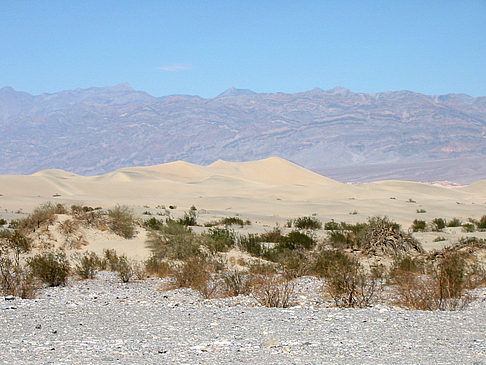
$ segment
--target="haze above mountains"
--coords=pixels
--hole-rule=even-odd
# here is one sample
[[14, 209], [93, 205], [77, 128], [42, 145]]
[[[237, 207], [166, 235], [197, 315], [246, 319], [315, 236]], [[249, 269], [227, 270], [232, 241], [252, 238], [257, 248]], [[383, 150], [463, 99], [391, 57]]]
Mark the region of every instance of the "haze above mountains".
[[431, 96], [407, 91], [385, 92], [373, 94], [357, 93], [339, 87], [326, 91], [319, 89], [294, 94], [276, 93], [256, 93], [250, 90], [230, 88], [215, 98], [206, 99], [196, 96], [181, 95], [154, 97], [142, 91], [136, 91], [126, 83], [111, 87], [79, 89], [35, 96], [6, 87], [0, 90], [0, 174], [28, 174], [47, 169], [56, 168], [86, 175], [106, 173], [123, 167], [152, 165], [179, 160], [200, 164], [209, 164], [217, 160], [246, 161], [278, 156], [341, 181], [367, 181], [385, 179], [401, 179], [423, 181], [447, 180], [459, 183], [469, 183], [486, 177], [486, 97], [472, 97], [462, 94]]

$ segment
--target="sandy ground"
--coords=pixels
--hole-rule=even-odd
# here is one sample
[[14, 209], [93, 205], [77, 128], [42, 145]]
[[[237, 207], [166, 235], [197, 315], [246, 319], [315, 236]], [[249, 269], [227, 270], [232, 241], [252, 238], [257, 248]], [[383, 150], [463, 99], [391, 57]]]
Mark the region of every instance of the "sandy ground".
[[[249, 219], [253, 224], [247, 229], [256, 232], [272, 229], [275, 225], [284, 226], [287, 220], [301, 216], [313, 215], [324, 222], [332, 220], [354, 223], [366, 220], [370, 216], [385, 215], [400, 223], [406, 231], [414, 219], [429, 221], [437, 217], [449, 219], [455, 217], [465, 220], [470, 217], [476, 219], [486, 214], [486, 180], [480, 181], [464, 187], [448, 187], [405, 181], [385, 181], [362, 184], [343, 184], [310, 171], [281, 158], [271, 158], [263, 160], [248, 162], [232, 162], [218, 161], [208, 166], [201, 166], [184, 162], [175, 162], [156, 166], [125, 168], [100, 176], [82, 176], [61, 170], [46, 170], [30, 175], [18, 175], [0, 176], [0, 217], [9, 220], [23, 216], [37, 206], [48, 201], [62, 203], [67, 205], [78, 204], [107, 208], [120, 204], [130, 205], [139, 216], [150, 218], [143, 212], [149, 212], [155, 216], [165, 214], [167, 209], [175, 217], [180, 216], [192, 206], [198, 207], [198, 222], [203, 223], [227, 216], [238, 216], [245, 220]], [[146, 232], [141, 230], [135, 239], [123, 240], [109, 234], [87, 234], [90, 249], [100, 252], [105, 248], [113, 248], [139, 258], [147, 257], [148, 252], [144, 245]], [[460, 228], [447, 230], [440, 234], [431, 232], [418, 234], [418, 238], [431, 248], [439, 248], [467, 235]], [[444, 236], [446, 241], [432, 242], [438, 236]], [[476, 231], [475, 236], [485, 236]]]

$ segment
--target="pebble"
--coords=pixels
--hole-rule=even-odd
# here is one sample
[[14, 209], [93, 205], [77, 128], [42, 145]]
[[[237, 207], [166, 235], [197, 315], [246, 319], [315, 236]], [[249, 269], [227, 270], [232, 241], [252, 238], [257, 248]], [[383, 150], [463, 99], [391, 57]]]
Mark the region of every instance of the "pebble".
[[486, 289], [478, 290], [473, 294], [479, 298], [465, 310], [456, 312], [414, 311], [380, 305], [364, 309], [345, 309], [330, 307], [330, 301], [321, 298], [320, 283], [313, 278], [300, 278], [296, 284], [295, 306], [285, 309], [260, 307], [253, 298], [245, 296], [205, 300], [195, 291], [188, 289], [162, 291], [166, 283], [163, 279], [150, 279], [122, 284], [113, 273], [101, 272], [95, 280], [71, 281], [67, 287], [47, 288], [41, 291], [37, 299], [23, 300], [19, 298], [3, 297], [3, 310], [12, 307], [17, 309], [0, 311], [0, 363], [29, 364], [72, 364], [76, 363], [117, 364], [140, 364], [153, 363], [176, 364], [230, 364], [234, 363], [263, 364], [428, 364], [486, 364]]

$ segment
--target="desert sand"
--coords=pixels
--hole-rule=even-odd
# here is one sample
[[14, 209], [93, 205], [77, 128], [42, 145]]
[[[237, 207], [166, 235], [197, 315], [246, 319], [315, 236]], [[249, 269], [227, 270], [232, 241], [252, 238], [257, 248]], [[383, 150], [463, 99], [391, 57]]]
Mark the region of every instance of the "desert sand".
[[[180, 161], [154, 166], [124, 168], [101, 176], [82, 176], [62, 170], [44, 170], [31, 175], [0, 175], [0, 218], [12, 219], [20, 217], [42, 203], [49, 202], [62, 203], [68, 206], [77, 204], [108, 208], [121, 204], [130, 206], [138, 216], [150, 218], [142, 214], [147, 211], [155, 215], [164, 211], [170, 206], [176, 207], [169, 212], [175, 217], [179, 217], [193, 205], [198, 208], [198, 222], [203, 223], [227, 216], [236, 216], [250, 220], [253, 224], [247, 230], [260, 231], [272, 229], [275, 225], [284, 226], [287, 220], [301, 216], [315, 216], [324, 222], [332, 220], [354, 223], [366, 221], [369, 216], [385, 215], [399, 223], [406, 231], [415, 219], [430, 221], [437, 216], [448, 219], [456, 217], [466, 221], [468, 217], [479, 218], [486, 213], [486, 181], [480, 181], [464, 187], [443, 187], [431, 184], [406, 181], [384, 181], [361, 184], [346, 184], [332, 180], [283, 159], [275, 157], [262, 160], [249, 162], [228, 162], [219, 160], [206, 167]], [[114, 235], [87, 234], [90, 249], [100, 252], [104, 248], [116, 248], [120, 251], [139, 258], [147, 257], [148, 252], [144, 244], [146, 231], [141, 230], [135, 239], [125, 241]], [[445, 233], [447, 240], [439, 244], [431, 242], [438, 234], [430, 233], [417, 234], [423, 243], [432, 247], [438, 247], [466, 234], [459, 229], [447, 229]], [[416, 212], [425, 209], [425, 214]], [[476, 236], [484, 234], [476, 232]]]

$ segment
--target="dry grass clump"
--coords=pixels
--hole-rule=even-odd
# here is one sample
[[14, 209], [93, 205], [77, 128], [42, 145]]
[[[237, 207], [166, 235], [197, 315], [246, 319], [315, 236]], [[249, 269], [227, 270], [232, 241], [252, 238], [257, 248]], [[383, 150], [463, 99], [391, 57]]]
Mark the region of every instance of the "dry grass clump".
[[133, 238], [136, 232], [135, 229], [136, 223], [133, 211], [129, 207], [117, 205], [112, 209], [108, 210], [108, 225], [111, 231], [127, 239]]
[[468, 264], [468, 255], [454, 249], [446, 249], [432, 255], [428, 266], [425, 270], [415, 265], [408, 267], [403, 267], [399, 270], [396, 270], [392, 278], [392, 282], [395, 286], [395, 291], [397, 295], [397, 304], [403, 305], [411, 309], [428, 310], [456, 310], [464, 308], [473, 298], [465, 291], [476, 287], [484, 281], [484, 274], [479, 270], [477, 266], [472, 266]]
[[22, 263], [22, 255], [31, 251], [32, 245], [31, 239], [17, 229], [15, 230], [4, 230], [0, 231], [0, 293], [3, 295], [12, 295], [24, 298], [33, 298], [39, 285], [33, 276], [30, 268]]
[[251, 286], [251, 295], [263, 306], [267, 307], [286, 308], [291, 305], [291, 299], [294, 292], [294, 283], [287, 278], [277, 275], [258, 275], [254, 277]]
[[224, 287], [224, 295], [229, 296], [247, 295], [251, 292], [252, 276], [248, 273], [236, 270], [232, 270], [223, 274], [222, 278]]
[[48, 202], [38, 207], [35, 208], [33, 212], [26, 217], [18, 220], [17, 225], [18, 229], [22, 231], [27, 233], [34, 232], [39, 229], [46, 227], [54, 223], [57, 214], [66, 214], [67, 212], [65, 208], [62, 204], [55, 204]]
[[191, 288], [202, 294], [204, 298], [210, 298], [214, 297], [218, 288], [217, 282], [213, 279], [212, 275], [217, 269], [217, 263], [204, 256], [197, 257], [191, 257], [181, 265], [173, 269], [173, 275], [175, 279], [174, 286], [176, 288]]
[[94, 279], [96, 275], [102, 264], [101, 258], [94, 252], [87, 251], [83, 253], [76, 253], [71, 256], [71, 260], [74, 264], [73, 271], [82, 279]]
[[398, 254], [415, 253], [423, 253], [422, 245], [410, 235], [402, 231], [399, 224], [395, 223], [386, 217], [370, 217], [366, 223], [358, 223], [353, 225], [345, 223], [337, 223], [333, 221], [325, 224], [325, 228], [329, 230], [327, 242], [334, 248], [345, 249], [358, 249], [369, 255], [381, 255], [393, 257]]
[[336, 305], [340, 307], [364, 307], [369, 306], [379, 293], [384, 285], [385, 277], [384, 269], [381, 267], [373, 267], [368, 274], [357, 259], [348, 255], [340, 250], [328, 250], [324, 249], [319, 254], [314, 264], [313, 270], [319, 276], [326, 278], [326, 291], [333, 299]]

